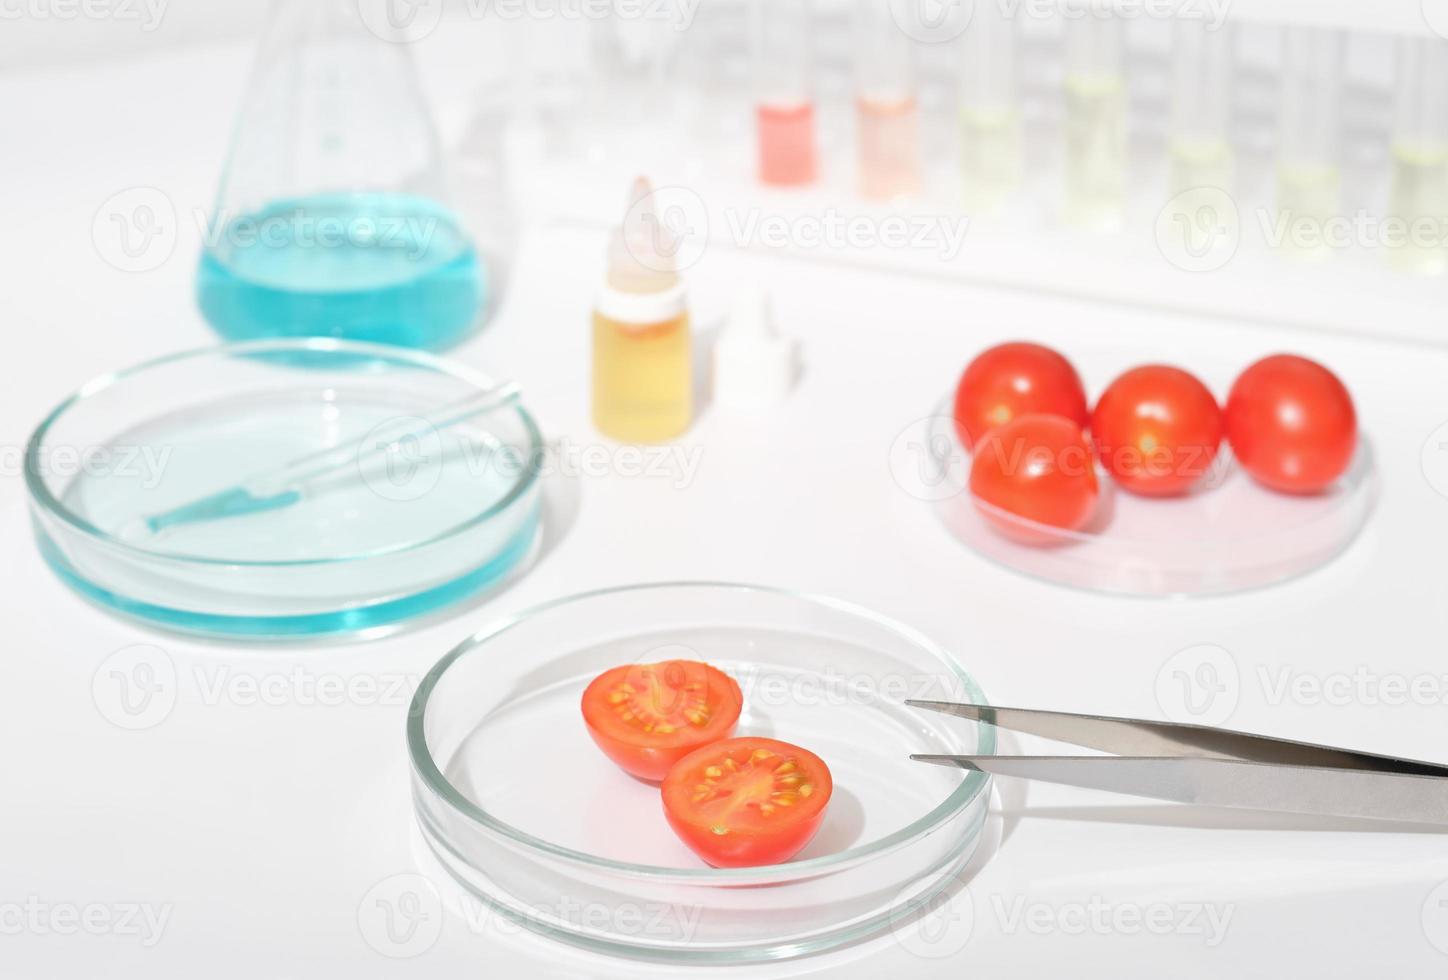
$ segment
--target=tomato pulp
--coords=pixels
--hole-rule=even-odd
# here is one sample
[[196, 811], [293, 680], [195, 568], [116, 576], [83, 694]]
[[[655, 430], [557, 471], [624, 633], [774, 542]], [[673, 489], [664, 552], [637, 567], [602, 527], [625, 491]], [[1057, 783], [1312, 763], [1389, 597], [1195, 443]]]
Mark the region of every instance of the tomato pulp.
[[1037, 344], [1016, 342], [1001, 345], [983, 352], [969, 364], [959, 380], [954, 398], [953, 413], [957, 434], [966, 449], [971, 450], [993, 429], [1026, 414], [1060, 415], [1085, 428], [1089, 417], [1085, 392], [1077, 372], [1066, 358], [1054, 350]]
[[672, 660], [654, 664], [634, 664], [613, 668], [596, 677], [584, 691], [581, 708], [590, 736], [609, 758], [633, 776], [652, 781], [662, 780], [676, 761], [703, 745], [729, 737], [742, 711], [742, 695], [738, 684], [726, 674], [706, 664], [694, 661]]
[[784, 862], [799, 852], [817, 832], [833, 789], [830, 771], [819, 757], [797, 746], [777, 740], [762, 738], [736, 738], [705, 746], [684, 757], [670, 771], [661, 788], [666, 819], [685, 845], [714, 867], [747, 867]]

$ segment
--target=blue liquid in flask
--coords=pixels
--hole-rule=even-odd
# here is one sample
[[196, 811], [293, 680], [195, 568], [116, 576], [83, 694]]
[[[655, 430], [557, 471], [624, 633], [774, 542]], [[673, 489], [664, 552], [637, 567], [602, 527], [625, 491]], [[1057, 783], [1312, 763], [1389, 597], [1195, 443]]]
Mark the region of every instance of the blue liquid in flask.
[[370, 193], [321, 195], [275, 202], [255, 213], [218, 221], [203, 255], [198, 276], [198, 300], [203, 314], [222, 336], [237, 341], [284, 337], [332, 337], [434, 350], [452, 346], [472, 329], [485, 305], [488, 283], [485, 269], [469, 237], [449, 210], [427, 199], [400, 194]]

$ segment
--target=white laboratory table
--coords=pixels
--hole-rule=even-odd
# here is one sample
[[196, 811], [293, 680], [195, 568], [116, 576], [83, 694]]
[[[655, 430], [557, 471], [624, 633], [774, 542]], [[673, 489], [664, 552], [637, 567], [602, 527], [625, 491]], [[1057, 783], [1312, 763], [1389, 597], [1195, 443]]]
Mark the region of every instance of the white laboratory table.
[[[701, 332], [714, 322], [741, 281], [771, 289], [783, 328], [801, 340], [806, 368], [797, 391], [776, 414], [755, 422], [706, 409], [684, 443], [697, 472], [633, 476], [622, 463], [579, 476], [577, 501], [554, 500], [547, 548], [531, 574], [486, 601], [376, 643], [266, 648], [211, 645], [141, 629], [92, 609], [49, 576], [30, 542], [18, 456], [30, 429], [52, 405], [93, 374], [212, 341], [189, 292], [199, 235], [192, 215], [209, 204], [248, 54], [240, 47], [205, 48], [149, 61], [0, 76], [0, 272], [5, 350], [0, 359], [0, 526], [4, 637], [0, 682], [0, 973], [7, 977], [675, 977], [686, 971], [583, 954], [472, 914], [440, 876], [432, 932], [394, 958], [380, 954], [372, 908], [402, 874], [435, 875], [412, 830], [402, 729], [409, 686], [459, 640], [496, 618], [561, 595], [612, 584], [677, 579], [740, 580], [841, 596], [915, 625], [948, 646], [997, 703], [1148, 717], [1171, 714], [1170, 679], [1207, 661], [1218, 670], [1216, 718], [1247, 730], [1447, 761], [1448, 465], [1434, 433], [1448, 421], [1448, 350], [1100, 307], [943, 281], [915, 280], [714, 247], [690, 273]], [[1094, 390], [1132, 361], [1165, 358], [1198, 368], [1219, 391], [1255, 356], [1286, 347], [1325, 359], [1351, 383], [1377, 454], [1382, 498], [1366, 533], [1332, 565], [1291, 584], [1235, 597], [1182, 602], [1103, 598], [1001, 572], [956, 544], [890, 472], [895, 436], [932, 410], [971, 351], [1004, 337], [1033, 337], [1074, 354]], [[1448, 848], [1437, 834], [1395, 834], [1367, 825], [1210, 811], [1042, 786], [1000, 783], [980, 855], [941, 929], [903, 933], [795, 963], [709, 971], [732, 976], [956, 977], [1441, 976], [1448, 967]], [[587, 424], [587, 316], [604, 244], [599, 232], [557, 225], [530, 228], [502, 314], [456, 356], [523, 384], [550, 436], [577, 447], [606, 446]], [[161, 648], [178, 670], [175, 704], [141, 731], [119, 727], [92, 684], [110, 656], [138, 644]], [[150, 269], [123, 272], [93, 224], [115, 194], [139, 187], [161, 190], [179, 214], [174, 252]], [[315, 684], [373, 678], [339, 700], [317, 695]]]

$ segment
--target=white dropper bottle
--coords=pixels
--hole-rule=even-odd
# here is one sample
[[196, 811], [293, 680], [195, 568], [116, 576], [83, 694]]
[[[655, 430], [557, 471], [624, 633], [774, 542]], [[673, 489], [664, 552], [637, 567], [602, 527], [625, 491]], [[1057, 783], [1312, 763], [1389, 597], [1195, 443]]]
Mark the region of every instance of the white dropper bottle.
[[714, 347], [713, 370], [713, 400], [716, 407], [724, 411], [745, 414], [761, 414], [776, 406], [786, 398], [794, 383], [797, 367], [796, 349], [793, 341], [780, 335], [774, 324], [769, 296], [764, 290], [756, 287], [745, 287], [738, 294], [729, 318]]

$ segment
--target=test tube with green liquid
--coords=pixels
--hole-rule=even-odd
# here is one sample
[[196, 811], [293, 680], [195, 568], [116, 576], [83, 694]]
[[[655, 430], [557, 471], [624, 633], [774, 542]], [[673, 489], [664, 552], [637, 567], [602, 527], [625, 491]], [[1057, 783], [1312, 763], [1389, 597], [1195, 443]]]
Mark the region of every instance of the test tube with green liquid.
[[1020, 184], [1022, 164], [1019, 94], [1016, 72], [1017, 26], [1012, 5], [982, 4], [975, 8], [970, 24], [962, 36], [961, 89], [961, 125], [964, 204], [972, 215], [999, 213]]
[[1396, 55], [1397, 77], [1392, 154], [1393, 172], [1388, 211], [1392, 236], [1383, 235], [1390, 245], [1389, 255], [1395, 268], [1426, 275], [1441, 275], [1448, 267], [1448, 250], [1444, 247], [1443, 230], [1448, 220], [1448, 40], [1412, 37], [1398, 39]]
[[1283, 36], [1281, 110], [1276, 172], [1278, 245], [1285, 253], [1305, 258], [1321, 258], [1331, 254], [1332, 243], [1327, 233], [1329, 223], [1339, 216], [1341, 208], [1340, 144], [1342, 85], [1345, 56], [1344, 34], [1325, 28], [1299, 26], [1286, 29]]
[[1183, 14], [1173, 23], [1171, 124], [1169, 144], [1171, 194], [1178, 195], [1202, 188], [1214, 188], [1230, 193], [1233, 189], [1234, 156], [1230, 136], [1234, 47], [1230, 24], [1213, 25], [1200, 17]]
[[1127, 158], [1126, 91], [1123, 64], [1124, 24], [1113, 11], [1096, 3], [1068, 6], [1066, 27], [1065, 126], [1064, 218], [1067, 224], [1097, 231], [1114, 231], [1121, 226], [1125, 203]]

